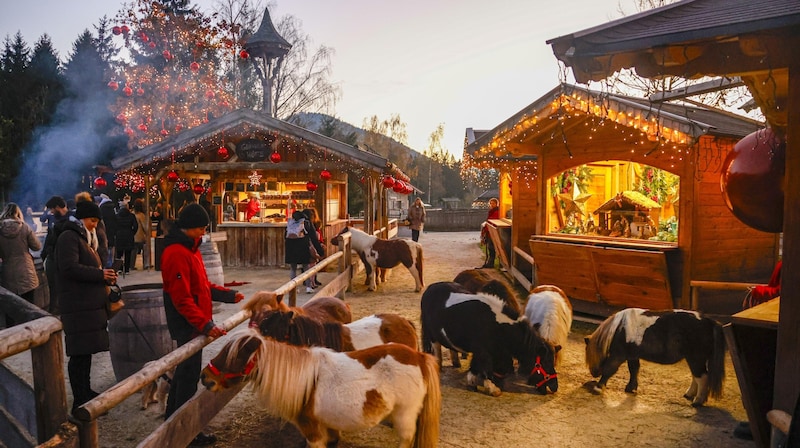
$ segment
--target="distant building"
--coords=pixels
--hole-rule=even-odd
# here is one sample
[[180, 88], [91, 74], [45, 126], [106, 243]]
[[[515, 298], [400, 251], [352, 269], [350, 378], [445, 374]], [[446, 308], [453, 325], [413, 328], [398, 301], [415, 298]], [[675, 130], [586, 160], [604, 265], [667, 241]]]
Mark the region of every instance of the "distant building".
[[474, 209], [489, 209], [489, 200], [492, 198], [499, 198], [499, 190], [494, 189], [492, 190], [486, 190], [480, 195], [472, 201], [471, 208]]

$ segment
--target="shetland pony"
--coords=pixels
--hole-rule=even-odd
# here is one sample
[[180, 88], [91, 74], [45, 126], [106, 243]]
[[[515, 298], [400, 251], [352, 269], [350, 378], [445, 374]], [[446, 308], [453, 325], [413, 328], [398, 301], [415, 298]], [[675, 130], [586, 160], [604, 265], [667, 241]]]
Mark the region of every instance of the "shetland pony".
[[273, 341], [261, 335], [253, 328], [249, 328], [227, 343], [201, 373], [201, 383], [211, 391], [218, 391], [249, 378], [252, 382], [255, 394], [270, 413], [294, 424], [306, 439], [308, 447], [319, 448], [337, 445], [340, 431], [361, 431], [375, 426], [385, 419], [389, 420], [400, 439], [400, 448], [437, 446], [441, 400], [438, 367], [434, 358], [400, 344], [387, 344], [360, 350], [342, 353], [319, 347], [298, 347]]
[[408, 269], [415, 281], [415, 292], [421, 291], [424, 286], [423, 275], [423, 252], [422, 247], [419, 243], [406, 239], [395, 239], [389, 240], [381, 239], [353, 227], [345, 227], [330, 241], [334, 244], [339, 244], [340, 235], [350, 232], [352, 248], [357, 252], [365, 267], [366, 277], [366, 283], [369, 291], [374, 291], [376, 287], [377, 268], [389, 269], [401, 264]]
[[293, 311], [298, 315], [304, 315], [322, 322], [329, 322], [349, 323], [353, 320], [349, 304], [336, 297], [318, 297], [311, 300], [299, 307], [290, 307], [282, 300], [284, 295], [279, 295], [271, 291], [258, 291], [241, 308], [250, 311], [250, 326], [257, 326], [266, 312], [272, 310]]
[[473, 356], [466, 382], [472, 387], [483, 386], [490, 395], [501, 396], [504, 376], [514, 373], [514, 359], [519, 360], [519, 371], [528, 374], [528, 383], [534, 385], [539, 393], [546, 393], [548, 388], [554, 392], [559, 388], [554, 365], [555, 349], [539, 335], [537, 329], [529, 325], [526, 318], [514, 312], [499, 298], [484, 293], [472, 294], [457, 283], [439, 282], [428, 286], [421, 299], [422, 343], [424, 352], [434, 352], [441, 363], [441, 345], [463, 352], [471, 352]]
[[272, 311], [265, 314], [258, 327], [262, 335], [276, 340], [280, 342], [286, 342], [292, 345], [309, 346], [322, 346], [330, 348], [336, 351], [350, 351], [363, 349], [392, 342], [403, 344], [417, 350], [418, 346], [416, 330], [409, 320], [396, 314], [374, 314], [344, 325], [337, 322], [321, 322], [301, 315], [297, 315], [291, 311]]
[[[572, 323], [573, 317], [573, 312], [571, 304], [565, 293], [558, 287], [551, 285], [540, 285], [531, 290], [525, 309], [525, 315], [531, 325], [539, 324], [539, 332], [542, 337], [555, 347], [565, 347]], [[558, 367], [562, 351], [557, 350], [555, 360]]]
[[678, 310], [652, 311], [637, 308], [628, 308], [618, 312], [608, 318], [586, 339], [586, 362], [592, 376], [601, 378], [592, 391], [597, 394], [602, 393], [607, 381], [626, 360], [631, 377], [624, 391], [634, 394], [638, 388], [638, 373], [641, 359], [662, 364], [673, 364], [685, 358], [692, 374], [692, 381], [684, 397], [692, 401], [692, 406], [699, 407], [705, 403], [710, 393], [712, 397], [721, 396], [724, 377], [724, 363], [725, 343], [720, 323], [692, 311]]

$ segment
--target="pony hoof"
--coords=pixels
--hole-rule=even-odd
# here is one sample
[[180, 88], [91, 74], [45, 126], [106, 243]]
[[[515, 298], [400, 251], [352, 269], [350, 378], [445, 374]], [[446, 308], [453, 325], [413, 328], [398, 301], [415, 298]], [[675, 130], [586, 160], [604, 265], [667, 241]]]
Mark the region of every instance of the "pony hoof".
[[704, 406], [704, 402], [696, 401], [698, 402], [692, 402], [691, 405], [692, 407], [697, 408], [702, 407]]
[[693, 402], [695, 397], [688, 394], [684, 394], [683, 397], [688, 400]]
[[628, 393], [632, 394], [636, 394], [638, 390], [639, 389], [635, 388], [626, 387], [625, 392]]
[[595, 395], [599, 395], [603, 394], [603, 389], [599, 387], [596, 386], [592, 388], [591, 392]]

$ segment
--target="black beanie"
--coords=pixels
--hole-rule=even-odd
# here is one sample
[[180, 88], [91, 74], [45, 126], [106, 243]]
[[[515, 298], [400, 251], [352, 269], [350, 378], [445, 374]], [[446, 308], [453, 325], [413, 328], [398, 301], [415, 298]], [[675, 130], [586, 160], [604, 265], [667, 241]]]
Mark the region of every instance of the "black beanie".
[[184, 229], [188, 229], [206, 227], [209, 223], [209, 217], [204, 208], [197, 203], [192, 203], [187, 205], [181, 210], [177, 223], [178, 228]]
[[99, 207], [94, 202], [88, 201], [81, 201], [76, 204], [75, 218], [79, 219], [90, 218], [94, 217], [95, 218], [101, 219], [101, 215]]

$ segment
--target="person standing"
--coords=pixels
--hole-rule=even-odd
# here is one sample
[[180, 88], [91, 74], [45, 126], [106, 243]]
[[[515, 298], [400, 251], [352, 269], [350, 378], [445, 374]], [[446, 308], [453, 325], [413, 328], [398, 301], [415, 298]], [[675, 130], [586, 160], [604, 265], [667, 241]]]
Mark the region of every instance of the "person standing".
[[423, 204], [421, 198], [417, 197], [408, 212], [408, 218], [410, 222], [409, 226], [410, 226], [412, 234], [412, 241], [418, 242], [420, 233], [423, 229], [426, 216], [426, 212]]
[[115, 254], [117, 226], [117, 215], [114, 203], [106, 194], [101, 194], [100, 199], [99, 206], [107, 237], [108, 251], [108, 255], [104, 262], [105, 267], [111, 267], [115, 256], [119, 258], [119, 254]]
[[133, 259], [130, 265], [135, 266], [136, 262], [136, 255], [141, 252], [143, 261], [142, 265], [144, 270], [150, 270], [150, 245], [146, 244], [150, 236], [148, 230], [147, 220], [144, 211], [144, 202], [141, 198], [137, 198], [134, 202], [134, 214], [138, 227], [134, 236], [134, 246]]
[[[296, 210], [287, 222], [287, 229], [285, 241], [285, 262], [290, 265], [290, 278], [293, 279], [297, 276], [297, 269], [300, 265], [302, 273], [308, 270], [311, 261], [310, 248], [311, 241], [310, 236], [311, 229], [306, 217], [302, 211]], [[307, 279], [304, 283], [306, 287], [306, 293], [313, 293], [313, 279]], [[318, 241], [314, 248], [322, 252]]]
[[[183, 208], [174, 226], [169, 229], [165, 238], [161, 267], [163, 287], [163, 297], [168, 329], [172, 338], [180, 347], [201, 334], [214, 338], [227, 334], [225, 329], [217, 325], [212, 318], [212, 299], [227, 302], [237, 302], [243, 299], [243, 295], [235, 291], [210, 283], [207, 277], [202, 255], [198, 249], [210, 219], [205, 210], [198, 203], [191, 203]], [[202, 365], [202, 349], [177, 366], [175, 373], [171, 382], [165, 412], [165, 419], [169, 418], [173, 413], [196, 393]], [[211, 445], [217, 441], [215, 435], [200, 432], [192, 442], [193, 446]]]
[[56, 281], [56, 262], [53, 256], [56, 246], [57, 238], [63, 229], [63, 225], [67, 222], [72, 214], [69, 210], [66, 202], [62, 196], [52, 196], [45, 205], [49, 213], [52, 217], [52, 225], [49, 226], [41, 254], [48, 283], [50, 294], [49, 312], [54, 315], [60, 314]]
[[[310, 259], [309, 264], [309, 268], [313, 267], [318, 261], [325, 257], [325, 253], [324, 238], [321, 229], [322, 224], [314, 207], [310, 207], [303, 210], [303, 212], [309, 224], [309, 240], [310, 244], [309, 249]], [[313, 290], [322, 285], [315, 274], [311, 282], [312, 288]], [[311, 250], [313, 246], [316, 257]]]
[[[93, 236], [96, 243], [95, 249], [100, 257], [101, 260], [106, 260], [108, 256], [108, 239], [106, 233], [104, 222], [101, 220], [93, 231], [94, 235]], [[84, 191], [76, 194], [74, 198], [76, 203], [83, 201], [94, 202], [94, 199], [89, 192]]]
[[135, 247], [135, 235], [138, 230], [138, 225], [137, 220], [126, 204], [123, 204], [117, 215], [116, 244], [116, 250], [117, 258], [123, 258], [123, 273], [128, 274], [133, 266], [133, 251]]
[[109, 350], [106, 303], [108, 299], [108, 286], [116, 283], [117, 276], [113, 269], [104, 269], [102, 262], [94, 247], [94, 231], [101, 218], [100, 208], [93, 201], [82, 201], [76, 203], [75, 215], [64, 222], [57, 240], [54, 254], [56, 263], [58, 299], [62, 314], [61, 319], [65, 337], [66, 353], [69, 358], [68, 365], [68, 373], [73, 395], [72, 413], [80, 406], [98, 395], [91, 388], [91, 366], [93, 354]]
[[481, 242], [484, 243], [487, 249], [487, 256], [483, 268], [493, 268], [495, 264], [496, 250], [488, 231], [488, 227], [489, 225], [488, 220], [495, 219], [499, 219], [499, 202], [497, 198], [491, 198], [489, 201], [489, 210], [487, 215], [487, 221], [482, 224], [481, 235]]
[[39, 283], [31, 251], [41, 250], [41, 244], [30, 226], [25, 223], [22, 211], [16, 203], [9, 202], [5, 207], [0, 218], [0, 257], [3, 261], [2, 278], [2, 283], [5, 288], [23, 298], [29, 302], [34, 304], [34, 293]]

